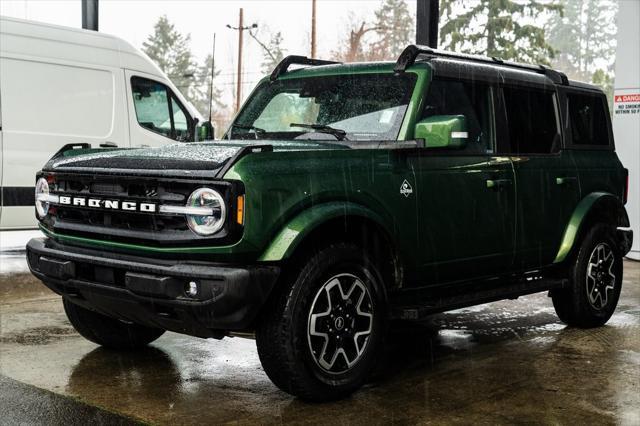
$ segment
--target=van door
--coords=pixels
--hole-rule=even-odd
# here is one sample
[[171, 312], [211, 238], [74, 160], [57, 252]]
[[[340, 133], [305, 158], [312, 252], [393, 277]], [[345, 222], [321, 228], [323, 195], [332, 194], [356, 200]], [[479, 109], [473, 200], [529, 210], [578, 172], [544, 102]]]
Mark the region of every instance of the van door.
[[128, 100], [128, 107], [131, 147], [156, 147], [178, 142], [186, 142], [193, 141], [193, 127], [194, 121], [192, 116], [176, 94], [164, 83], [155, 76], [135, 71], [125, 70]]
[[514, 86], [504, 86], [502, 92], [504, 98], [505, 112], [505, 138], [499, 141], [499, 150], [504, 154], [511, 155], [514, 166], [517, 189], [516, 268], [521, 269], [537, 268], [552, 263], [559, 249], [563, 233], [572, 213], [579, 201], [580, 191], [577, 171], [571, 153], [562, 149], [562, 137], [557, 96], [554, 87], [520, 87]]
[[493, 112], [494, 88], [486, 83], [436, 78], [431, 83], [426, 97], [423, 118], [446, 115], [464, 115], [468, 134], [466, 145], [461, 149], [433, 150], [428, 148], [419, 150], [408, 161], [414, 167], [416, 178], [414, 191], [419, 203], [418, 219], [419, 245], [422, 259], [421, 278], [427, 285], [487, 276], [510, 271], [513, 262], [515, 215], [515, 191], [513, 170], [509, 157], [497, 157], [494, 152], [495, 130], [495, 120]]
[[120, 69], [104, 66], [85, 65], [63, 61], [57, 62], [38, 59], [26, 60], [4, 52], [0, 62], [0, 86], [2, 90], [2, 132], [3, 136], [2, 169], [3, 207], [0, 228], [27, 228], [37, 226], [33, 211], [35, 175], [55, 152], [67, 143], [89, 143], [96, 147], [108, 141], [126, 147], [127, 139], [125, 128], [125, 102]]

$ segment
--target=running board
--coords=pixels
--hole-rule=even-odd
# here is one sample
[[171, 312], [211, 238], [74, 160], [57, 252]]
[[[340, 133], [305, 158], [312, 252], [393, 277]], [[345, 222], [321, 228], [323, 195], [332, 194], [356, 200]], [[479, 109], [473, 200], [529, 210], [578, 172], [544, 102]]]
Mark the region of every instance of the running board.
[[[420, 320], [428, 315], [506, 299], [516, 299], [521, 296], [568, 286], [569, 282], [567, 279], [525, 279], [514, 283], [504, 284], [506, 283], [492, 285], [487, 282], [473, 283], [458, 287], [454, 295], [451, 288], [437, 289], [426, 289], [419, 292], [411, 290], [391, 300], [391, 319]], [[410, 303], [402, 303], [410, 300]], [[477, 287], [485, 287], [480, 289]]]

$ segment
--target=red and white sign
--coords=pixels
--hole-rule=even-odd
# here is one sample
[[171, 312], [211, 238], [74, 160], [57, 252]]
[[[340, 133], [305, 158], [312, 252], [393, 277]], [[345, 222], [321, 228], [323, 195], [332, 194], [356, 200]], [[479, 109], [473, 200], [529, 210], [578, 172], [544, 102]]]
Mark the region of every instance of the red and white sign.
[[640, 102], [640, 94], [628, 94], [626, 95], [616, 95], [614, 99], [615, 103], [634, 102]]

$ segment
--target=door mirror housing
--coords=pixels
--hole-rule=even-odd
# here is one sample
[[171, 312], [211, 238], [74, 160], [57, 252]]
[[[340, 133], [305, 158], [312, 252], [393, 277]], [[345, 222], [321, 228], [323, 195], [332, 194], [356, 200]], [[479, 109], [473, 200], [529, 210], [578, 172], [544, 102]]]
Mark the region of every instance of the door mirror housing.
[[215, 137], [215, 130], [213, 125], [210, 121], [206, 121], [196, 126], [196, 141], [213, 140]]
[[427, 118], [420, 121], [416, 124], [414, 135], [415, 139], [424, 139], [426, 148], [448, 148], [459, 149], [465, 147], [468, 136], [466, 125], [465, 115], [439, 115]]

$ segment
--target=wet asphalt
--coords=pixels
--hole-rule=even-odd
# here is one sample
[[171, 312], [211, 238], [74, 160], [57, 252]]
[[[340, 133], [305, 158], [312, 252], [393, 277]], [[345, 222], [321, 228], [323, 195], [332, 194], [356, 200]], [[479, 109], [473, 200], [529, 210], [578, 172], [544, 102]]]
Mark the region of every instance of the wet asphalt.
[[60, 299], [24, 271], [20, 253], [0, 258], [0, 424], [196, 424], [245, 423], [424, 424], [472, 423], [477, 424], [531, 423], [538, 424], [640, 424], [640, 263], [626, 260], [623, 293], [616, 313], [605, 327], [587, 330], [568, 328], [558, 321], [549, 298], [543, 293], [434, 316], [425, 326], [397, 326], [389, 339], [388, 361], [381, 375], [347, 400], [326, 404], [306, 404], [278, 390], [262, 371], [253, 340], [238, 338], [207, 340], [167, 333], [141, 353], [121, 353], [105, 350], [79, 337], [66, 320]]

